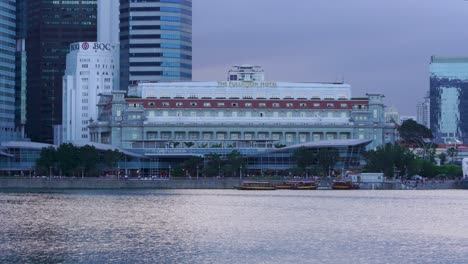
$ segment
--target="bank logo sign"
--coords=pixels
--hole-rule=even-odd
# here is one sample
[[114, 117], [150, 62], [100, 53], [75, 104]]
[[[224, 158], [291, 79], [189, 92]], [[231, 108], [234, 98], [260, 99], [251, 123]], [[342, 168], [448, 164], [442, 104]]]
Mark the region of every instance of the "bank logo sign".
[[74, 43], [70, 44], [70, 51], [76, 51], [83, 50], [85, 51], [90, 49], [96, 51], [110, 51], [114, 50], [115, 46], [108, 43], [92, 42], [91, 43], [87, 42], [82, 42], [80, 46], [80, 43]]

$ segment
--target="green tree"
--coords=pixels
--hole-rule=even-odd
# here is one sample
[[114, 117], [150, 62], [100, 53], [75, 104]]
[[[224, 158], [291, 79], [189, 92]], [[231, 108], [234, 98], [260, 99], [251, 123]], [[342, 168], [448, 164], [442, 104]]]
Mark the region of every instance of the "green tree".
[[420, 139], [432, 139], [433, 137], [431, 130], [424, 126], [411, 119], [409, 119], [404, 121], [398, 129], [398, 131], [400, 135], [400, 137], [405, 143], [410, 144], [414, 144], [419, 146], [421, 143]]
[[227, 155], [226, 165], [224, 166], [224, 170], [228, 175], [233, 176], [239, 176], [241, 166], [242, 167], [246, 168], [246, 162], [239, 151], [235, 150], [232, 151], [232, 152]]
[[329, 172], [334, 166], [337, 162], [339, 158], [339, 151], [335, 148], [321, 148], [318, 150], [317, 157], [317, 161], [319, 165], [323, 170], [324, 171]]
[[305, 148], [306, 147], [302, 147], [295, 150], [292, 157], [293, 159], [296, 163], [297, 167], [303, 169], [301, 170], [305, 170], [307, 167], [316, 162], [316, 156], [313, 150]]
[[54, 147], [50, 146], [52, 147], [42, 148], [39, 157], [36, 161], [36, 169], [38, 169], [40, 174], [48, 174], [51, 167], [55, 167], [57, 163], [57, 151]]
[[414, 148], [414, 150], [422, 150], [421, 155], [423, 159], [430, 158], [428, 159], [433, 160], [436, 145], [433, 144], [431, 140], [433, 137], [431, 130], [424, 126], [411, 119], [409, 119], [404, 121], [398, 129], [400, 135], [401, 141], [406, 146]]
[[440, 164], [440, 165], [444, 165], [445, 164], [447, 159], [447, 155], [446, 154], [442, 152], [442, 153], [439, 154]]
[[414, 154], [406, 147], [395, 144], [388, 143], [384, 145], [377, 147], [376, 150], [367, 151], [364, 156], [367, 164], [364, 169], [370, 172], [382, 172], [388, 177], [393, 177], [395, 174], [395, 170], [397, 170], [399, 175], [404, 175], [408, 170], [408, 174], [417, 173]]
[[61, 145], [60, 145], [57, 150], [57, 156], [58, 166], [62, 173], [69, 176], [73, 175], [73, 174], [77, 169], [79, 167], [80, 163], [79, 151], [77, 147], [70, 143], [66, 143]]
[[189, 174], [193, 176], [197, 176], [197, 172], [202, 168], [202, 164], [203, 160], [201, 157], [197, 156], [191, 156], [191, 157], [183, 162], [183, 167]]
[[213, 177], [214, 176], [220, 176], [220, 172], [223, 167], [224, 167], [224, 163], [219, 154], [210, 154], [206, 155], [206, 163], [203, 170], [203, 173], [207, 176]]
[[180, 177], [184, 177], [185, 176], [184, 173], [185, 172], [183, 168], [179, 167], [174, 168], [172, 171], [172, 175], [170, 176], [178, 178]]
[[449, 147], [447, 150], [447, 154], [450, 158], [451, 156], [451, 163], [455, 162], [454, 161], [454, 157], [458, 155], [458, 151], [457, 148], [456, 148], [452, 146], [453, 147]]
[[97, 149], [93, 146], [87, 145], [84, 146], [78, 149], [79, 155], [79, 167], [84, 170], [79, 173], [81, 173], [85, 172], [87, 176], [91, 176], [92, 172], [96, 171], [96, 167], [99, 162], [99, 153]]
[[118, 162], [123, 159], [124, 155], [123, 153], [117, 150], [113, 150], [107, 149], [109, 150], [104, 151], [103, 156], [103, 163], [105, 164], [112, 169], [116, 170], [115, 169], [115, 166], [116, 168]]

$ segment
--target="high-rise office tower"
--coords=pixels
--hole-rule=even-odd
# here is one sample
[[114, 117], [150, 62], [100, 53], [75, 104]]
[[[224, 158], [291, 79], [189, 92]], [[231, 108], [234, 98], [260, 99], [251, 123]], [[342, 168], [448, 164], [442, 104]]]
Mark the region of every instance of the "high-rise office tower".
[[119, 12], [120, 14], [119, 5], [120, 4], [119, 0], [98, 0], [97, 5], [98, 5], [97, 28], [97, 42], [110, 43], [114, 45], [119, 43]]
[[430, 97], [429, 92], [422, 100], [418, 102], [417, 107], [417, 122], [427, 127], [428, 129], [430, 126]]
[[63, 99], [62, 138], [63, 142], [84, 141], [90, 141], [88, 130], [88, 125], [94, 120], [98, 119], [98, 110], [97, 105], [99, 101], [99, 94], [111, 94], [116, 83], [114, 78], [118, 73], [119, 70], [116, 64], [115, 57], [115, 53], [116, 46], [110, 43], [94, 42], [78, 42], [70, 45], [70, 52], [67, 56], [66, 69], [63, 79]]
[[8, 140], [17, 139], [18, 134], [15, 129], [15, 66], [16, 36], [16, 0], [4, 0], [0, 2], [0, 8], [1, 12], [0, 17], [0, 26], [1, 30], [0, 39], [0, 55], [1, 59], [0, 64], [0, 140]]
[[430, 73], [430, 127], [438, 143], [455, 142], [460, 139], [464, 144], [468, 144], [468, 57], [439, 57], [431, 56]]
[[131, 0], [120, 0], [120, 83], [121, 89], [126, 89], [130, 85], [142, 81], [187, 81], [192, 79], [192, 0], [165, 0], [153, 1]]
[[96, 41], [97, 29], [97, 0], [80, 1], [27, 0], [27, 36], [26, 41], [27, 63], [27, 118], [26, 131], [28, 136], [34, 141], [53, 143], [53, 125], [61, 124], [62, 114], [62, 79], [64, 74], [66, 58], [71, 43], [82, 41]]
[[15, 82], [15, 125], [16, 129], [20, 132], [21, 138], [24, 138], [24, 130], [26, 123], [26, 92], [27, 88], [26, 83], [26, 70], [27, 54], [25, 48], [25, 42], [27, 34], [26, 32], [27, 26], [26, 27], [27, 18], [25, 10], [26, 10], [26, 0], [16, 0], [16, 58], [15, 65], [16, 63]]

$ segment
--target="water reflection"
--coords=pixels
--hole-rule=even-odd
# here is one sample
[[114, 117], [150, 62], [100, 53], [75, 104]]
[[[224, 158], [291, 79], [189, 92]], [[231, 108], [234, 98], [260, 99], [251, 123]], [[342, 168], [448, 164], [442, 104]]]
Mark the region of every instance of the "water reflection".
[[468, 224], [465, 217], [468, 206], [468, 193], [463, 191], [300, 191], [246, 192], [230, 190], [156, 190], [124, 191], [65, 191], [38, 193], [0, 193], [0, 263], [289, 263], [293, 262], [304, 263], [466, 263], [468, 236]]

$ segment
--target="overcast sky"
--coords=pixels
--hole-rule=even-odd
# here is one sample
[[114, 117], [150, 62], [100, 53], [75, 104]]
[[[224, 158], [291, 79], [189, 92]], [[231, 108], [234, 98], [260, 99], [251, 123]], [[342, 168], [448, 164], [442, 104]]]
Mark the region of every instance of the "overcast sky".
[[416, 115], [416, 102], [423, 98], [429, 86], [429, 77], [428, 68], [431, 55], [457, 56], [468, 56], [468, 2], [463, 0], [261, 0], [193, 0], [193, 76], [195, 81], [210, 80], [224, 80], [231, 65], [237, 65], [246, 63], [264, 66], [267, 81], [342, 81], [351, 84], [353, 96], [361, 96], [367, 93], [383, 93], [386, 97], [386, 106], [396, 106], [402, 115]]

